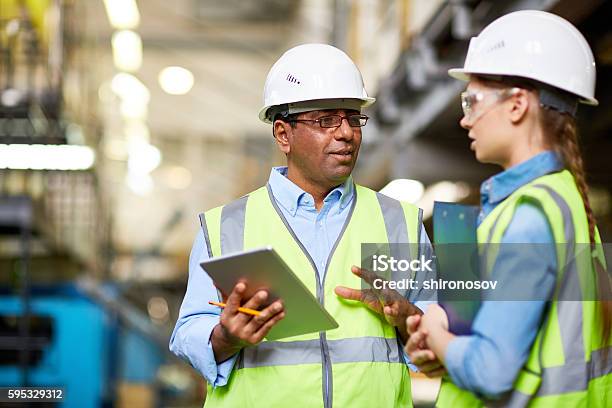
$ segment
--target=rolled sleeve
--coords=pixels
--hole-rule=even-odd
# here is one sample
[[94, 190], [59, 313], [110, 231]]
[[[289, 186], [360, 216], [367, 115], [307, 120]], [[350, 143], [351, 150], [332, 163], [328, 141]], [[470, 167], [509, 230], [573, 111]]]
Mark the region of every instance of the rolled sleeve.
[[466, 384], [474, 384], [474, 379], [468, 376], [466, 370], [463, 370], [464, 364], [463, 360], [468, 353], [466, 352], [470, 349], [473, 339], [471, 336], [457, 336], [448, 345], [445, 356], [445, 366], [454, 384], [462, 388], [467, 388]]
[[218, 317], [210, 316], [200, 316], [189, 319], [176, 330], [170, 345], [170, 349], [173, 353], [189, 362], [206, 380], [210, 384], [214, 387], [226, 385], [230, 376], [235, 362], [237, 358], [237, 354], [222, 363], [217, 364], [211, 342], [210, 337], [214, 328], [218, 323]]

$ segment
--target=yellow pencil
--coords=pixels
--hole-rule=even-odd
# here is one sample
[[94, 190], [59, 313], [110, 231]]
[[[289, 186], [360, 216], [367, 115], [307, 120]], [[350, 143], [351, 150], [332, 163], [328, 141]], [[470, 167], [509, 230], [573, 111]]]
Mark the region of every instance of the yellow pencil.
[[[259, 311], [247, 308], [240, 307], [239, 306], [238, 311], [243, 313], [255, 316], [258, 316], [262, 313]], [[224, 303], [212, 301], [210, 301], [207, 303], [223, 308], [225, 308], [227, 305]]]

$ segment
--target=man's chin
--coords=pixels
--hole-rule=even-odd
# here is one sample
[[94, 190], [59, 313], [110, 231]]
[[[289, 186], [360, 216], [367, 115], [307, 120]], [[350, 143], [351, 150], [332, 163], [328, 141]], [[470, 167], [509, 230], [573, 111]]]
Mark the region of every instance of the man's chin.
[[341, 184], [345, 182], [350, 176], [352, 172], [353, 168], [353, 166], [343, 166], [340, 168], [336, 168], [332, 173], [331, 171], [328, 177], [326, 177], [330, 180], [332, 180], [337, 184]]

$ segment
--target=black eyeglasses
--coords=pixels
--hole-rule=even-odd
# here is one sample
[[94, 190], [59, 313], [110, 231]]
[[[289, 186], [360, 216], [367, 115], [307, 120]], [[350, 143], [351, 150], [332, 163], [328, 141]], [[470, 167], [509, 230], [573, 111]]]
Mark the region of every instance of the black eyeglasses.
[[289, 119], [288, 122], [313, 122], [318, 123], [320, 127], [325, 128], [336, 128], [341, 126], [343, 119], [347, 119], [349, 126], [354, 127], [361, 127], [365, 126], [369, 118], [367, 115], [359, 114], [352, 114], [347, 116], [335, 115], [330, 115], [321, 117], [317, 119]]

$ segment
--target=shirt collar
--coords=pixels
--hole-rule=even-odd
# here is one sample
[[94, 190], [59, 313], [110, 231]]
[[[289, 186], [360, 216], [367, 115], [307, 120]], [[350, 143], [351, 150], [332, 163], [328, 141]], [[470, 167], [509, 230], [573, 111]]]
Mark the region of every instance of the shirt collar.
[[[286, 166], [272, 168], [268, 182], [272, 191], [273, 196], [280, 205], [294, 217], [299, 206], [310, 206], [314, 207], [313, 197], [308, 193], [303, 190], [286, 177], [287, 171]], [[351, 175], [343, 184], [338, 186], [328, 193], [324, 200], [326, 202], [334, 200], [339, 200], [339, 207], [338, 212], [344, 209], [351, 201], [354, 195], [354, 183]]]
[[544, 175], [562, 170], [563, 166], [557, 155], [551, 151], [545, 151], [521, 163], [493, 176], [481, 184], [481, 199], [482, 205], [499, 203], [506, 198], [520, 187]]

